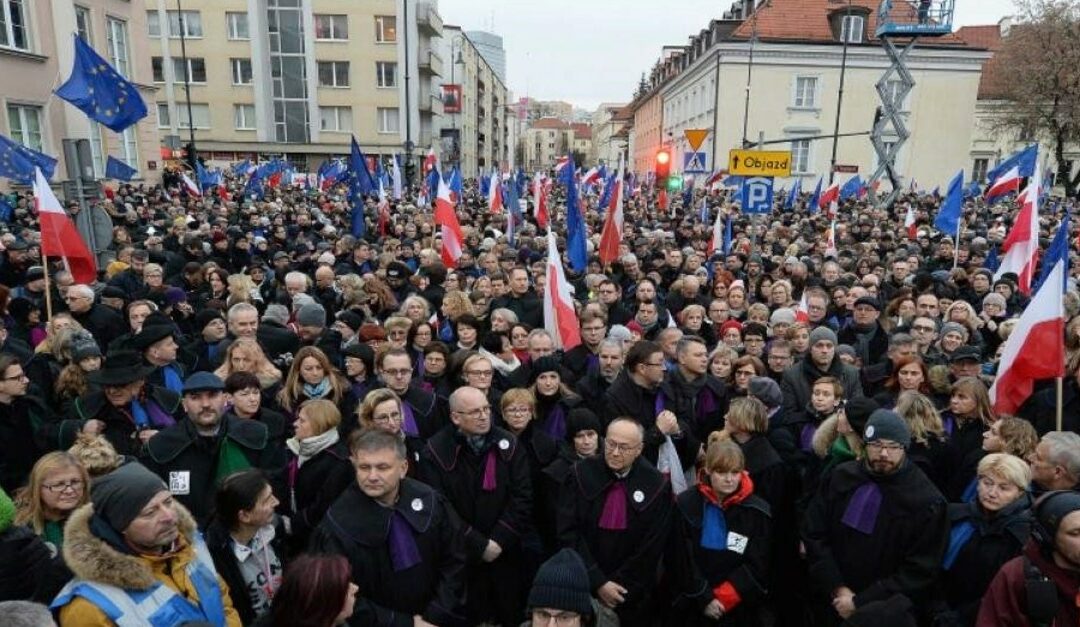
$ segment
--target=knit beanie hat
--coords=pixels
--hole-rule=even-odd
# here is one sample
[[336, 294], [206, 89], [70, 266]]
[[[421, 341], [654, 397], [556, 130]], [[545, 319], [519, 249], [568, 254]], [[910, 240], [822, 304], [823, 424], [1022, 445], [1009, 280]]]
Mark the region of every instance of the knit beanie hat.
[[341, 311], [337, 316], [337, 320], [350, 328], [354, 333], [362, 326], [364, 321], [362, 316], [350, 310]]
[[985, 295], [982, 300], [982, 304], [984, 307], [988, 305], [997, 305], [1003, 309], [1007, 307], [1007, 302], [1004, 296], [995, 292], [992, 292]]
[[602, 434], [600, 420], [593, 411], [585, 407], [578, 407], [573, 409], [568, 413], [566, 434], [567, 440], [572, 440], [580, 431], [594, 430], [598, 435]]
[[186, 292], [182, 289], [178, 287], [169, 287], [165, 292], [165, 302], [167, 306], [174, 306], [181, 302], [185, 302], [188, 300]]
[[530, 363], [530, 383], [534, 382], [538, 379], [540, 375], [549, 372], [560, 373], [560, 363], [558, 358], [553, 355], [546, 355]]
[[823, 326], [818, 326], [809, 335], [809, 345], [813, 346], [821, 341], [829, 341], [835, 346], [838, 342], [836, 333], [830, 328]]
[[1056, 491], [1050, 492], [1040, 497], [1033, 508], [1037, 522], [1047, 534], [1045, 539], [1052, 543], [1062, 520], [1069, 514], [1080, 509], [1080, 494], [1070, 490], [1068, 491]]
[[878, 409], [872, 413], [864, 431], [864, 440], [869, 443], [881, 440], [887, 440], [895, 442], [906, 448], [910, 445], [911, 437], [910, 429], [904, 420], [895, 412], [884, 409]]
[[940, 333], [940, 338], [951, 332], [959, 334], [966, 338], [969, 334], [967, 328], [960, 324], [955, 322], [946, 322], [941, 326]]
[[796, 314], [792, 309], [784, 307], [786, 308], [779, 308], [771, 314], [769, 322], [770, 325], [784, 324], [794, 324], [796, 320]]
[[71, 347], [71, 353], [72, 363], [77, 364], [86, 359], [93, 357], [101, 357], [102, 355], [100, 348], [90, 335], [89, 337], [78, 337], [73, 340]]
[[733, 329], [738, 330], [741, 336], [742, 332], [742, 324], [737, 320], [733, 319], [729, 319], [723, 323], [720, 327], [720, 336], [725, 335], [728, 330]]
[[858, 434], [862, 434], [866, 428], [868, 420], [873, 413], [880, 409], [880, 405], [875, 401], [870, 398], [864, 397], [857, 397], [846, 401], [844, 408], [845, 416], [853, 431]]
[[769, 409], [782, 406], [783, 397], [778, 383], [769, 377], [762, 377], [756, 376], [751, 379], [749, 386], [749, 395], [759, 400]]
[[573, 549], [564, 548], [542, 564], [535, 577], [528, 598], [529, 609], [544, 608], [574, 612], [584, 616], [591, 616], [593, 612], [588, 573], [580, 556]]
[[163, 480], [137, 462], [130, 462], [95, 480], [91, 489], [91, 500], [96, 515], [100, 517], [118, 532], [122, 533], [157, 494], [168, 489]]
[[318, 304], [306, 304], [298, 310], [296, 319], [299, 326], [322, 327], [326, 326], [326, 313], [324, 308]]
[[225, 319], [220, 310], [210, 308], [201, 310], [194, 316], [194, 323], [196, 331], [200, 332], [209, 324], [215, 320], [223, 320]]

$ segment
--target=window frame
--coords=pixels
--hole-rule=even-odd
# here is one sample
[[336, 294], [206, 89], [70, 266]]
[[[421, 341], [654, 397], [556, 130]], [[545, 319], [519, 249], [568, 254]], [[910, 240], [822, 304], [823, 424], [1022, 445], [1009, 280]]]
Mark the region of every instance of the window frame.
[[[792, 80], [792, 94], [790, 108], [798, 110], [811, 111], [820, 109], [821, 76], [814, 74], [796, 74]], [[813, 88], [809, 94], [801, 93], [799, 87], [801, 83], [812, 81]], [[803, 102], [800, 104], [800, 96], [803, 96]], [[809, 101], [808, 103], [805, 96], [809, 96]]]
[[[396, 20], [397, 15], [374, 15], [375, 33], [375, 43], [380, 44], [396, 44], [398, 40], [397, 34], [398, 32]], [[386, 20], [393, 20], [393, 38], [389, 39], [386, 35]]]
[[[378, 134], [399, 134], [401, 125], [400, 114], [400, 110], [396, 107], [376, 107], [376, 129]], [[386, 123], [392, 118], [396, 121], [396, 128], [389, 128]], [[392, 117], [390, 112], [394, 112]]]
[[[349, 26], [347, 14], [316, 13], [313, 18], [314, 24], [314, 39], [318, 42], [349, 42]], [[320, 18], [329, 19], [329, 28], [331, 37], [321, 37], [319, 22]], [[344, 36], [340, 36], [338, 25], [338, 17], [344, 24]]]
[[[397, 74], [397, 63], [392, 61], [376, 61], [376, 87], [382, 89], [395, 89], [398, 87]], [[390, 66], [392, 70], [391, 76], [392, 82], [388, 84], [385, 81], [385, 67]]]
[[[44, 106], [29, 103], [9, 101], [6, 105], [6, 111], [9, 134], [11, 139], [27, 147], [39, 152], [43, 152], [43, 148], [46, 142], [44, 123]], [[37, 127], [36, 134], [37, 142], [29, 141], [33, 134], [26, 123], [30, 113], [32, 113]], [[13, 113], [18, 119], [18, 125], [14, 123]]]
[[[92, 12], [91, 8], [78, 4], [74, 4], [73, 7], [75, 15], [76, 27], [76, 32], [88, 43], [93, 46], [93, 37]], [[80, 27], [80, 21], [85, 23]]]
[[[234, 130], [241, 131], [252, 131], [257, 130], [256, 110], [254, 104], [250, 103], [234, 103], [233, 107], [234, 111], [233, 121], [234, 125]], [[251, 120], [244, 112], [246, 108], [250, 108], [251, 114]], [[250, 125], [241, 127], [240, 122]]]
[[[249, 86], [253, 85], [253, 67], [250, 58], [234, 57], [230, 59], [230, 69], [232, 84], [234, 86]], [[243, 82], [243, 65], [246, 61], [247, 67], [247, 81]]]
[[[157, 117], [157, 127], [160, 129], [171, 129], [171, 116], [172, 118], [171, 110], [167, 102], [158, 102], [156, 111]], [[162, 107], [164, 107], [165, 116], [164, 117], [164, 122], [161, 114], [162, 112]]]
[[[3, 24], [3, 29], [0, 29], [0, 36], [4, 41], [0, 43], [0, 49], [4, 49], [25, 52], [31, 52], [33, 46], [32, 33], [29, 17], [30, 13], [26, 0], [3, 0], [0, 4], [0, 20]], [[15, 22], [12, 18], [11, 8], [18, 6], [22, 37], [24, 45], [20, 46], [15, 43], [16, 39]]]
[[[351, 87], [351, 63], [347, 60], [325, 60], [321, 61], [317, 61], [317, 73], [318, 87], [322, 88], [339, 89], [347, 89]], [[325, 65], [331, 68], [332, 83], [328, 84], [324, 84], [322, 80], [322, 69]], [[344, 85], [340, 81], [341, 77], [338, 68], [344, 65]]]
[[[211, 109], [208, 103], [191, 103], [192, 113], [192, 120], [195, 130], [209, 130], [212, 126], [212, 118]], [[178, 129], [189, 130], [187, 123], [187, 119], [186, 104], [179, 108], [185, 109], [178, 113]], [[204, 106], [206, 113], [206, 122], [205, 126], [200, 124], [195, 112], [204, 110]]]
[[[345, 106], [330, 105], [319, 107], [319, 116], [320, 132], [335, 133], [349, 133], [353, 132], [352, 117], [353, 112], [351, 106]], [[329, 112], [333, 112], [333, 116], [335, 123], [334, 128], [328, 128], [324, 125], [325, 115]], [[342, 119], [347, 120], [347, 125], [343, 128], [342, 123]]]
[[[866, 16], [859, 14], [841, 15], [840, 28], [840, 41], [850, 44], [861, 44], [865, 42], [866, 20]], [[854, 24], [858, 24], [858, 30], [854, 30]]]
[[[182, 11], [170, 10], [166, 10], [166, 19], [168, 23], [168, 35], [170, 39], [180, 39], [181, 22], [179, 14], [184, 13], [182, 23], [184, 32], [183, 39], [200, 39], [204, 38], [204, 32], [200, 10], [186, 9]], [[190, 14], [196, 16], [198, 25], [198, 35], [191, 32], [191, 26], [193, 22], [189, 18]], [[176, 29], [173, 28], [173, 16], [177, 16]]]
[[[809, 174], [813, 159], [813, 144], [812, 140], [796, 136], [792, 136], [790, 144], [790, 148], [792, 155], [791, 171], [793, 175], [802, 175]], [[802, 168], [799, 167], [800, 153], [804, 154], [803, 158], [805, 162]], [[803, 151], [798, 145], [805, 145], [805, 151]]]
[[[232, 41], [250, 41], [250, 21], [246, 12], [226, 12], [226, 32], [227, 40]], [[239, 29], [234, 29], [236, 20], [234, 18], [242, 17], [246, 36], [240, 36]]]
[[[183, 84], [185, 75], [178, 71], [178, 67], [185, 69], [188, 82], [193, 85], [203, 85], [207, 84], [206, 65], [204, 57], [192, 57], [188, 56], [186, 60], [188, 65], [184, 68], [184, 63], [185, 59], [182, 57], [171, 57], [173, 65], [174, 80], [174, 84]], [[201, 81], [195, 80], [193, 68], [196, 62], [201, 62], [202, 66], [203, 80]]]
[[106, 19], [106, 38], [110, 62], [119, 74], [125, 78], [129, 78], [131, 69], [130, 62], [130, 39], [127, 21], [110, 15]]

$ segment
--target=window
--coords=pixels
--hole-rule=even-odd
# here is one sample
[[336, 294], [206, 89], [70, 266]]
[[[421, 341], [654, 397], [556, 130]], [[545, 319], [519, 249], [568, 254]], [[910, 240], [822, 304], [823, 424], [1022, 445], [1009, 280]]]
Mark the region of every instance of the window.
[[[195, 129], [203, 129], [210, 128], [211, 117], [209, 105], [204, 103], [192, 103], [190, 111]], [[178, 114], [179, 128], [186, 129], [190, 128], [188, 121], [188, 114], [186, 105], [181, 105]]]
[[397, 41], [396, 30], [396, 16], [375, 16], [376, 42], [381, 43], [393, 43]]
[[171, 119], [169, 105], [166, 103], [157, 103], [158, 128], [171, 128]]
[[183, 83], [185, 74], [191, 83], [206, 83], [206, 71], [205, 62], [204, 58], [190, 57], [187, 59], [188, 65], [186, 74], [184, 68], [183, 58], [172, 57], [174, 76], [174, 81], [178, 83]]
[[320, 127], [322, 131], [333, 132], [352, 132], [352, 111], [351, 107], [343, 106], [330, 106], [328, 107], [320, 107]]
[[232, 81], [234, 85], [249, 85], [253, 83], [252, 70], [252, 64], [250, 59], [240, 58], [231, 58], [232, 74]]
[[318, 64], [318, 73], [319, 85], [323, 87], [349, 87], [349, 62], [345, 61], [320, 61]]
[[138, 144], [135, 127], [127, 127], [120, 135], [121, 160], [136, 170], [136, 176], [138, 176], [137, 172], [139, 168]]
[[148, 35], [153, 38], [160, 37], [161, 33], [160, 22], [160, 17], [157, 10], [150, 11], [147, 11], [147, 27]]
[[791, 142], [792, 161], [792, 172], [801, 174], [810, 172], [810, 150], [811, 140], [805, 139], [800, 140], [795, 140]]
[[803, 109], [812, 109], [817, 107], [818, 77], [808, 76], [796, 76], [794, 86], [793, 107]]
[[865, 24], [865, 18], [860, 15], [846, 15], [842, 17], [841, 28], [841, 41], [857, 44], [862, 43]]
[[78, 5], [74, 6], [76, 21], [76, 29], [79, 36], [84, 40], [92, 45], [91, 14], [90, 9]]
[[251, 104], [234, 104], [234, 127], [238, 130], [256, 130], [255, 106]]
[[169, 26], [169, 37], [180, 38], [182, 30], [184, 38], [202, 38], [203, 32], [201, 21], [201, 13], [198, 11], [167, 11]]
[[106, 21], [107, 31], [107, 41], [110, 61], [119, 74], [125, 77], [129, 76], [129, 60], [127, 26], [125, 21], [109, 17]]
[[96, 177], [103, 177], [106, 163], [104, 136], [104, 127], [100, 124], [91, 124], [91, 132], [90, 136], [91, 152], [93, 166]]
[[988, 158], [976, 158], [974, 161], [972, 171], [972, 179], [980, 182], [985, 180], [987, 175], [989, 160]]
[[397, 86], [396, 75], [396, 63], [390, 62], [376, 62], [377, 86], [381, 88], [389, 88]]
[[7, 110], [10, 133], [12, 139], [36, 151], [42, 151], [42, 108], [37, 106], [9, 104]]
[[250, 39], [249, 29], [248, 14], [241, 12], [226, 12], [228, 40], [245, 40]]
[[27, 17], [28, 13], [26, 0], [3, 0], [0, 4], [0, 47], [29, 51], [29, 34]]
[[315, 37], [319, 40], [348, 41], [348, 23], [346, 15], [315, 15]]
[[399, 110], [396, 108], [377, 108], [377, 125], [379, 133], [399, 133]]

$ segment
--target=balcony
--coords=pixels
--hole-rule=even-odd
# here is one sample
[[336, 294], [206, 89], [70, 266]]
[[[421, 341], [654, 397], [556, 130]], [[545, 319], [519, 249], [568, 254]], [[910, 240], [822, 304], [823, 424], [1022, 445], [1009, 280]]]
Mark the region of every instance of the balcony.
[[419, 71], [424, 74], [442, 76], [443, 66], [443, 61], [440, 55], [430, 48], [425, 50], [421, 50], [418, 62]]
[[422, 33], [435, 37], [441, 37], [443, 33], [443, 22], [436, 8], [431, 3], [425, 2], [417, 3], [417, 13], [416, 18], [418, 30]]

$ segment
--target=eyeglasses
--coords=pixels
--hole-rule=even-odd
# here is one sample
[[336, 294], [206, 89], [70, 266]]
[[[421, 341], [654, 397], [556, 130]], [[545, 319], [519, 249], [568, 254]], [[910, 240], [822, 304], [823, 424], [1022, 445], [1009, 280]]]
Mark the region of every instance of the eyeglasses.
[[534, 624], [545, 625], [550, 625], [553, 623], [560, 627], [564, 627], [572, 624], [581, 617], [578, 613], [570, 612], [551, 612], [539, 609], [532, 612], [532, 619]]
[[610, 452], [614, 452], [625, 453], [632, 452], [641, 446], [640, 444], [633, 444], [617, 443], [607, 439], [604, 443], [605, 449]]
[[889, 454], [895, 453], [898, 451], [903, 450], [903, 446], [897, 443], [886, 443], [875, 441], [867, 444], [867, 449], [876, 452], [885, 452]]
[[400, 411], [394, 411], [387, 414], [377, 415], [372, 415], [372, 421], [376, 423], [383, 423], [398, 422], [402, 417]]
[[70, 489], [74, 491], [79, 491], [83, 489], [85, 483], [81, 480], [77, 479], [51, 484], [43, 484], [42, 487], [53, 493], [62, 493]]
[[406, 376], [412, 373], [412, 369], [393, 369], [391, 370], [382, 370], [383, 374], [393, 377], [397, 378]]
[[491, 406], [484, 406], [482, 407], [467, 411], [454, 411], [455, 414], [466, 416], [473, 419], [478, 419], [491, 414]]
[[933, 332], [936, 328], [932, 326], [918, 325], [914, 325], [912, 328], [913, 331], [920, 332]]
[[751, 377], [757, 375], [756, 371], [749, 371], [739, 370], [735, 372], [735, 376], [742, 376]]
[[493, 370], [469, 370], [464, 373], [470, 376], [474, 376], [482, 378], [487, 378], [493, 376]]
[[5, 381], [19, 381], [30, 378], [26, 374], [21, 372], [19, 374], [7, 377], [0, 378], [0, 380]]

